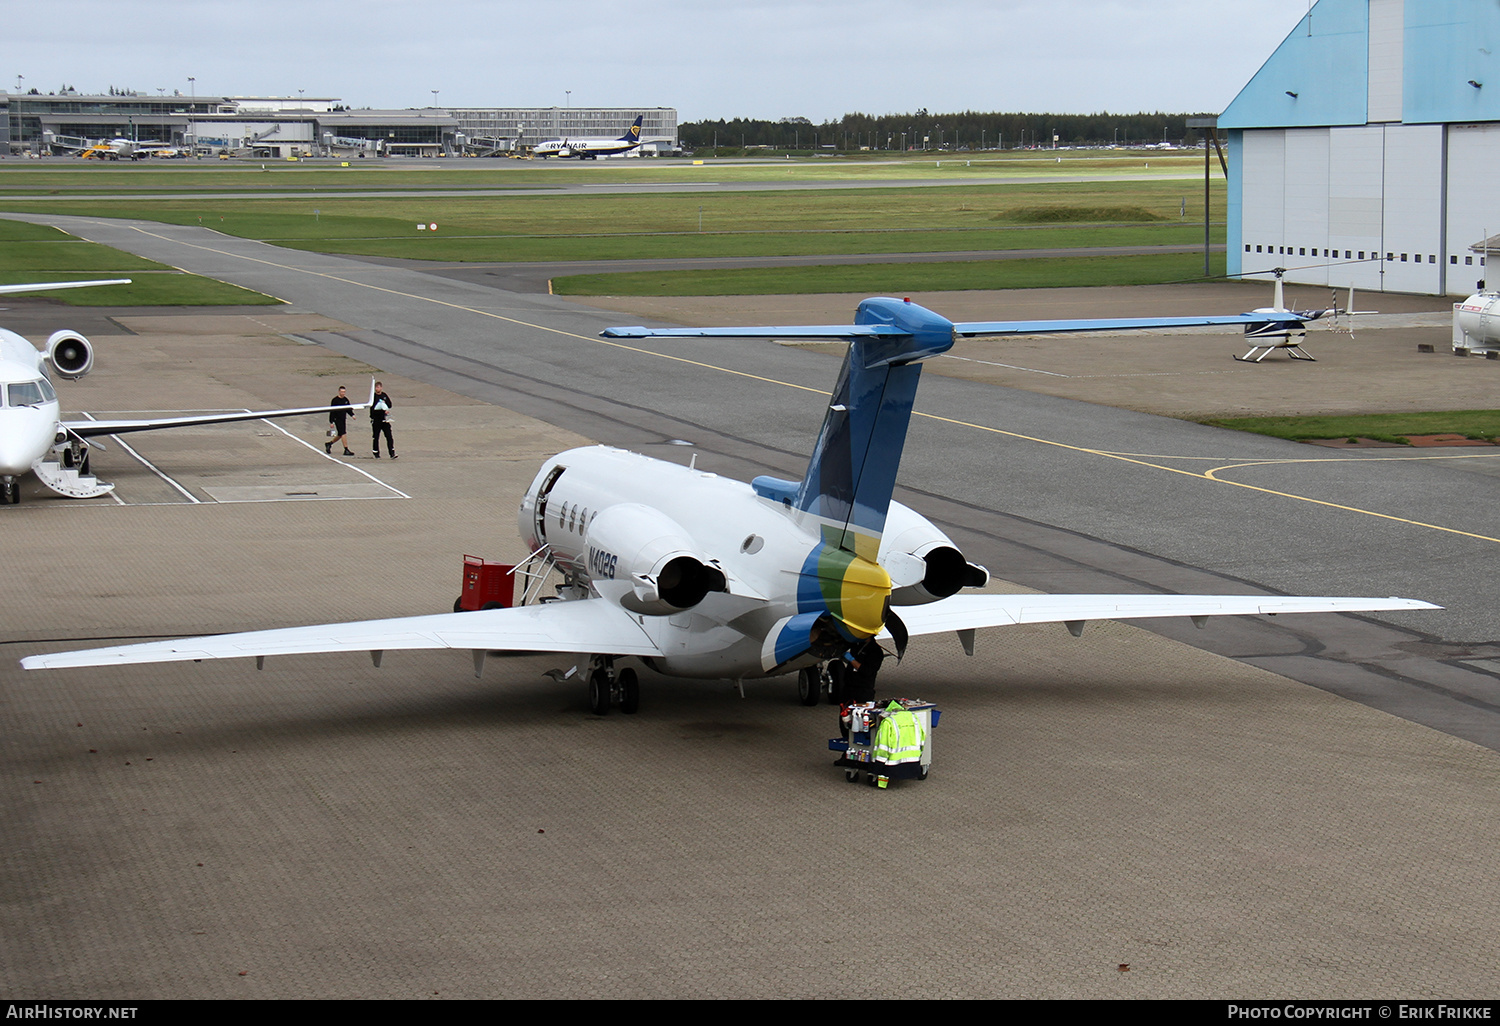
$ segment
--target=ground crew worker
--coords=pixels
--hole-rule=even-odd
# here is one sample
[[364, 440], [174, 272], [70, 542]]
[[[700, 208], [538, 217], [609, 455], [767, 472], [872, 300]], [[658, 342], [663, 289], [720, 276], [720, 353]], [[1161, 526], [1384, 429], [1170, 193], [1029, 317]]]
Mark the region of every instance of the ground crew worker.
[[875, 697], [875, 683], [885, 655], [883, 650], [875, 639], [871, 638], [853, 648], [842, 657], [847, 667], [840, 692], [840, 725], [843, 736], [847, 739], [849, 732], [851, 706], [873, 702]]
[[[925, 742], [924, 732], [920, 723], [913, 714], [898, 702], [892, 701], [887, 707], [876, 732], [872, 752], [873, 760], [887, 766], [915, 763], [920, 761]], [[889, 776], [878, 775], [878, 787], [887, 787]]]

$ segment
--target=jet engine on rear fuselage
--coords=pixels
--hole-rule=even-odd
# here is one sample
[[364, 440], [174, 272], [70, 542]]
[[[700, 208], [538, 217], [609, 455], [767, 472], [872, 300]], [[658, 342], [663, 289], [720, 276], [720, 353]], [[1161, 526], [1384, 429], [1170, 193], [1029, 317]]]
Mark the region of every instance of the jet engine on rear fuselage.
[[[645, 615], [670, 615], [699, 604], [708, 593], [725, 591], [728, 583], [722, 570], [695, 550], [694, 544], [680, 524], [660, 511], [639, 503], [623, 503], [608, 507], [591, 518], [585, 533], [582, 557], [597, 591], [614, 598], [628, 611]], [[629, 587], [611, 586], [608, 582], [618, 582]]]
[[929, 521], [901, 503], [892, 501], [889, 506], [881, 548], [880, 561], [892, 578], [891, 604], [895, 606], [924, 604], [949, 597], [965, 587], [978, 588], [988, 583], [989, 573], [984, 567], [968, 562], [956, 545]]
[[79, 333], [69, 330], [58, 330], [48, 338], [45, 354], [46, 360], [58, 375], [68, 380], [76, 380], [91, 371], [94, 357], [91, 343]]

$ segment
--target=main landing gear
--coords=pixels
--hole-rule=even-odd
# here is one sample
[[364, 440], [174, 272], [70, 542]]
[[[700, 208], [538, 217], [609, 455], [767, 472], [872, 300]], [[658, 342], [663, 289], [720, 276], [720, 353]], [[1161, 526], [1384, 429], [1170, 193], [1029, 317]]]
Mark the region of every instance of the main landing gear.
[[597, 716], [607, 715], [612, 705], [618, 704], [621, 712], [628, 715], [636, 713], [639, 709], [640, 693], [638, 677], [635, 671], [628, 667], [615, 671], [613, 656], [593, 656], [590, 661], [590, 669], [588, 675], [588, 703], [590, 712]]
[[803, 668], [798, 675], [798, 700], [804, 706], [814, 706], [818, 704], [822, 695], [826, 690], [829, 704], [838, 705], [842, 698], [846, 665], [841, 659], [835, 659], [817, 665]]

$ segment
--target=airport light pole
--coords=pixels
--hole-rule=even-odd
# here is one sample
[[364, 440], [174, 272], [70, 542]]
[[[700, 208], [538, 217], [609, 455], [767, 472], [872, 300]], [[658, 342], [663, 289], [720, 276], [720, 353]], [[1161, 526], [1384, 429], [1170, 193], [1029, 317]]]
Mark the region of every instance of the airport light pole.
[[[1204, 278], [1210, 275], [1210, 219], [1209, 206], [1210, 202], [1211, 150], [1209, 143], [1209, 134], [1216, 131], [1217, 117], [1187, 118], [1186, 127], [1190, 129], [1197, 128], [1203, 130], [1205, 155], [1204, 192]], [[1225, 175], [1227, 180], [1227, 164], [1225, 164]]]

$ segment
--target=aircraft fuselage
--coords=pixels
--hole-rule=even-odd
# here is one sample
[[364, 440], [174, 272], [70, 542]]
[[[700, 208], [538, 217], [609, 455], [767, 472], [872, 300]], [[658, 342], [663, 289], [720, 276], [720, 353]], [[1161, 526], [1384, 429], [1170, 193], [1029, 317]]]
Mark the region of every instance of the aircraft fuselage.
[[[817, 662], [817, 652], [788, 661], [776, 659], [765, 647], [781, 620], [833, 609], [838, 622], [823, 625], [824, 649], [846, 645], [880, 631], [894, 586], [882, 563], [890, 561], [884, 550], [878, 563], [839, 553], [825, 542], [822, 521], [792, 508], [758, 479], [755, 485], [614, 448], [599, 446], [569, 450], [545, 462], [526, 492], [519, 509], [519, 534], [533, 552], [546, 545], [579, 599], [595, 594], [630, 611], [665, 655], [648, 661], [661, 673], [702, 678], [760, 677]], [[952, 543], [927, 520], [894, 502], [890, 543], [923, 552]], [[723, 581], [687, 605], [675, 606], [663, 582], [674, 559], [690, 571], [694, 564], [722, 573]], [[909, 603], [933, 600], [907, 588], [895, 600]]]
[[41, 365], [42, 354], [20, 335], [0, 328], [0, 477], [18, 477], [30, 471], [35, 461], [45, 456], [56, 440], [60, 412], [59, 403]]

